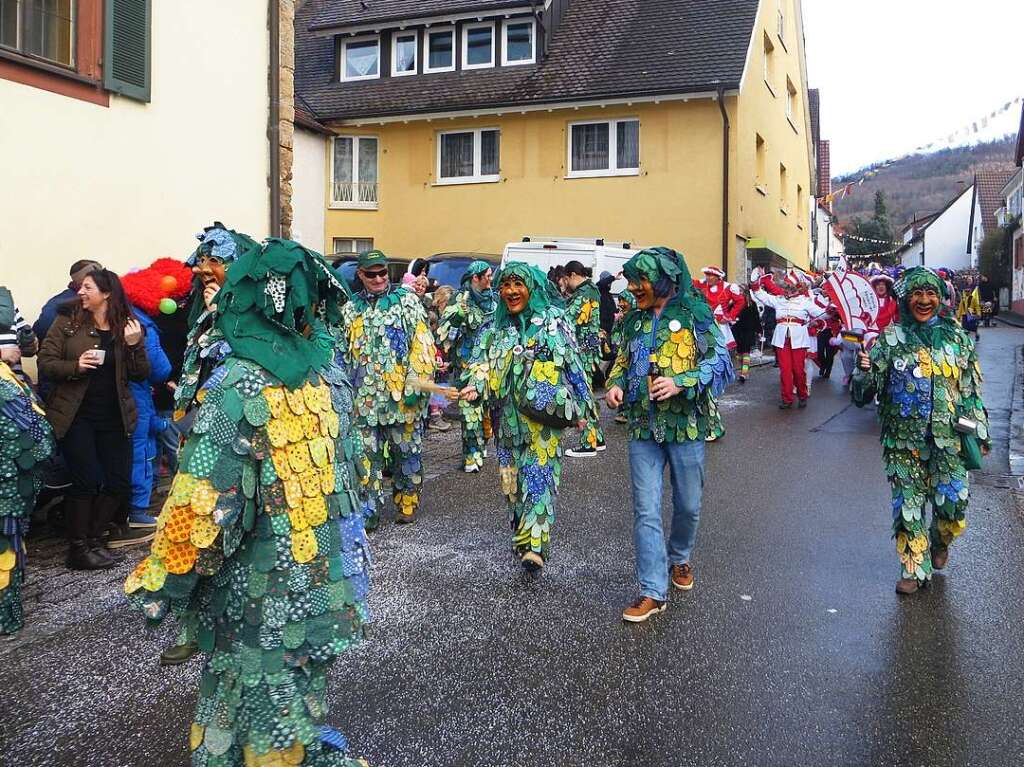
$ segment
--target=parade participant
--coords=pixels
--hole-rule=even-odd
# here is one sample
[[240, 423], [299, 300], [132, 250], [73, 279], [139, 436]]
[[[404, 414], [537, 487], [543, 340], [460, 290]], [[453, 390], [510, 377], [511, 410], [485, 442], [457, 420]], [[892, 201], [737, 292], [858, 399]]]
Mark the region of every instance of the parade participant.
[[500, 299], [493, 321], [484, 331], [470, 365], [470, 382], [460, 394], [471, 403], [484, 395], [493, 402], [501, 489], [506, 498], [512, 532], [512, 551], [529, 573], [541, 571], [549, 555], [551, 529], [555, 516], [555, 502], [561, 474], [561, 433], [566, 426], [596, 419], [596, 407], [590, 388], [589, 373], [578, 350], [572, 320], [565, 315], [553, 284], [535, 267], [519, 262], [506, 262], [498, 277]]
[[[913, 594], [947, 564], [950, 544], [965, 530], [969, 494], [968, 469], [980, 468], [980, 456], [990, 449], [987, 414], [981, 396], [982, 375], [974, 344], [941, 303], [946, 296], [946, 284], [936, 273], [922, 266], [907, 271], [894, 287], [900, 302], [900, 321], [889, 326], [868, 354], [860, 353], [852, 387], [852, 399], [859, 407], [878, 399], [884, 464], [892, 492], [893, 532], [903, 571], [895, 589], [901, 594]], [[924, 506], [932, 503], [931, 525], [926, 528]]]
[[[591, 280], [591, 271], [578, 261], [570, 261], [565, 267], [565, 282], [567, 290], [566, 315], [574, 322], [577, 344], [589, 385], [593, 386], [595, 375], [599, 369], [601, 348], [600, 303], [601, 299], [598, 289]], [[606, 449], [604, 433], [600, 426], [595, 408], [593, 420], [589, 420], [581, 432], [578, 446], [566, 450], [565, 454], [571, 457], [591, 457]]]
[[202, 396], [150, 553], [127, 578], [124, 590], [152, 625], [173, 612], [195, 622], [200, 650], [207, 654], [190, 741], [193, 767], [238, 767], [245, 765], [306, 765], [310, 767], [354, 767], [358, 762], [346, 757], [344, 737], [323, 725], [327, 715], [327, 676], [334, 659], [361, 638], [367, 618], [368, 559], [364, 528], [366, 467], [356, 429], [349, 428], [353, 395], [342, 369], [335, 364], [334, 342], [326, 326], [339, 321], [342, 283], [322, 258], [291, 241], [271, 239], [261, 248], [238, 257], [217, 296], [215, 325], [227, 350], [202, 387]]
[[0, 457], [0, 517], [0, 635], [12, 635], [24, 625], [20, 592], [24, 575], [26, 553], [24, 543], [36, 497], [42, 488], [44, 464], [54, 452], [53, 433], [42, 409], [28, 385], [5, 362], [0, 362]]
[[751, 352], [762, 331], [761, 319], [756, 303], [745, 294], [743, 307], [737, 316], [736, 321], [731, 329], [736, 343], [735, 349], [740, 367], [738, 378], [741, 384], [745, 384], [749, 374], [751, 358]]
[[[437, 332], [437, 341], [450, 363], [450, 382], [460, 390], [469, 384], [469, 363], [485, 329], [492, 319], [496, 308], [496, 300], [491, 288], [493, 271], [487, 261], [477, 260], [470, 264], [461, 279], [462, 288], [443, 314]], [[470, 402], [461, 398], [458, 405], [462, 423], [462, 437], [464, 472], [469, 473], [479, 472], [483, 465], [486, 443], [484, 421], [487, 416], [482, 401]]]
[[379, 249], [360, 254], [356, 274], [363, 287], [343, 307], [341, 344], [356, 392], [355, 419], [371, 462], [376, 507], [368, 525], [371, 530], [378, 524], [383, 505], [383, 469], [386, 449], [390, 450], [392, 465], [393, 499], [398, 513], [395, 522], [408, 524], [416, 519], [423, 476], [422, 453], [423, 431], [430, 396], [420, 386], [432, 383], [436, 363], [434, 342], [423, 306], [416, 294], [405, 287], [392, 288], [388, 279], [387, 258]]
[[822, 324], [816, 336], [819, 367], [819, 377], [823, 379], [830, 379], [835, 357], [841, 344], [842, 323], [839, 311], [835, 306], [829, 305], [826, 309], [825, 316], [815, 321]]
[[707, 302], [714, 312], [714, 316], [729, 349], [734, 351], [736, 344], [732, 329], [746, 303], [744, 292], [738, 285], [725, 281], [726, 273], [717, 267], [708, 266], [701, 269], [705, 279], [693, 283], [704, 296]]
[[117, 274], [101, 268], [89, 273], [82, 281], [77, 304], [62, 306], [39, 351], [39, 370], [52, 383], [46, 402], [48, 419], [52, 425], [69, 472], [70, 486], [64, 501], [66, 534], [69, 542], [67, 564], [70, 569], [106, 569], [125, 557], [112, 553], [102, 540], [109, 526], [129, 499], [131, 484], [132, 435], [137, 421], [137, 409], [128, 381], [145, 381], [150, 373], [142, 326], [132, 313]]
[[824, 312], [824, 307], [807, 295], [805, 285], [794, 270], [789, 270], [780, 291], [769, 274], [755, 281], [752, 295], [761, 303], [774, 309], [776, 313], [776, 327], [772, 341], [780, 372], [781, 409], [790, 409], [794, 405], [794, 387], [800, 408], [805, 408], [809, 396], [805, 360], [811, 345], [807, 327], [810, 321]]
[[965, 331], [973, 334], [976, 342], [980, 340], [979, 330], [981, 311], [981, 303], [977, 287], [967, 287], [961, 291], [961, 296], [957, 309], [956, 316]]
[[[206, 394], [205, 383], [224, 360], [231, 349], [216, 324], [217, 308], [216, 299], [226, 279], [227, 272], [235, 262], [244, 256], [251, 257], [260, 251], [260, 245], [247, 235], [228, 229], [219, 221], [195, 236], [200, 244], [185, 263], [192, 271], [192, 305], [188, 320], [189, 326], [180, 377], [174, 390], [174, 421], [182, 433], [187, 433], [196, 411]], [[160, 657], [160, 665], [180, 665], [191, 659], [199, 651], [194, 621], [184, 610], [178, 617], [180, 631], [176, 644], [163, 651]]]
[[[636, 308], [636, 299], [628, 289], [623, 291], [616, 297], [617, 309], [611, 334], [611, 341], [613, 352], [616, 358], [623, 342], [625, 330], [625, 317]], [[620, 405], [616, 410], [615, 423], [626, 424], [628, 420], [624, 406]], [[605, 376], [607, 380], [614, 365], [614, 357], [609, 365]]]
[[881, 272], [868, 277], [878, 299], [879, 308], [876, 320], [876, 327], [879, 334], [891, 323], [899, 320], [898, 303], [892, 291], [894, 281], [892, 277], [887, 274]]
[[[694, 578], [691, 560], [699, 522], [704, 481], [705, 440], [719, 419], [713, 401], [735, 377], [729, 352], [709, 305], [694, 287], [683, 256], [667, 247], [642, 250], [625, 264], [624, 271], [638, 308], [626, 316], [624, 336], [610, 378], [606, 401], [610, 407], [625, 406], [629, 421], [629, 452], [634, 511], [634, 542], [640, 597], [623, 611], [623, 620], [639, 623], [666, 609], [670, 574], [673, 587], [682, 590], [692, 590]], [[669, 466], [673, 506], [671, 530], [666, 547], [661, 510], [664, 468]]]

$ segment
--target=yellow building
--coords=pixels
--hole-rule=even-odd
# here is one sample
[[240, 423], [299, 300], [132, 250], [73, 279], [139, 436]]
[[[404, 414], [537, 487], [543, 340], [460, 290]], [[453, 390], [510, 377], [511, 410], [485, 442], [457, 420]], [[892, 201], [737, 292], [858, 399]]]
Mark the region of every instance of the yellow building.
[[814, 176], [800, 0], [454, 0], [442, 3], [399, 0], [362, 4], [335, 0], [308, 0], [296, 16], [296, 89], [298, 101], [334, 135], [319, 143], [325, 173], [309, 174], [325, 187], [324, 241], [327, 252], [356, 252], [373, 246], [402, 259], [449, 251], [500, 253], [504, 244], [527, 235], [599, 237], [641, 245], [671, 245], [686, 254], [692, 266], [724, 265], [731, 279], [742, 279], [753, 263], [808, 265]]

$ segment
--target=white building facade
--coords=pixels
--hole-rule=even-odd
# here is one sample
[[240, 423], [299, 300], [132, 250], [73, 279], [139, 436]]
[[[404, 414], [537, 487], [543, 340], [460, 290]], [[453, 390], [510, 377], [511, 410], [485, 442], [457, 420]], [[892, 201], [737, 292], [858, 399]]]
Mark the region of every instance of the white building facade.
[[977, 267], [980, 244], [976, 238], [971, 238], [972, 211], [975, 206], [972, 185], [963, 190], [932, 220], [909, 239], [899, 254], [902, 265], [908, 268], [916, 266], [926, 266], [933, 269], [944, 268], [959, 270]]

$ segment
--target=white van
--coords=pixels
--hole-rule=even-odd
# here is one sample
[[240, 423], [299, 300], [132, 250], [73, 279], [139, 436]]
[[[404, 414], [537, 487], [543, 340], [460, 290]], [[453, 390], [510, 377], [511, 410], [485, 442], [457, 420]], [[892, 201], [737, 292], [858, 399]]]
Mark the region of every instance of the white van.
[[[580, 238], [524, 237], [522, 241], [507, 244], [503, 249], [502, 265], [509, 261], [523, 261], [538, 268], [545, 273], [553, 266], [562, 266], [574, 260], [593, 270], [592, 280], [595, 284], [605, 270], [618, 278], [624, 264], [643, 248], [634, 248], [629, 242], [612, 242], [599, 238], [588, 239]], [[626, 279], [619, 278], [612, 284], [611, 293], [617, 294], [626, 288]]]

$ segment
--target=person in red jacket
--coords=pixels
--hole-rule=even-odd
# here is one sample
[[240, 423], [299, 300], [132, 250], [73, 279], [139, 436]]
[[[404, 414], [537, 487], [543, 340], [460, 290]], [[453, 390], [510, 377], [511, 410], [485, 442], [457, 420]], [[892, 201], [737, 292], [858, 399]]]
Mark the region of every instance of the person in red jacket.
[[899, 320], [898, 303], [893, 294], [893, 278], [884, 273], [879, 273], [870, 277], [869, 280], [879, 300], [879, 311], [877, 317], [877, 329], [880, 334], [890, 323]]
[[712, 310], [716, 321], [731, 352], [737, 347], [731, 327], [735, 323], [746, 304], [746, 299], [743, 289], [737, 285], [725, 281], [725, 272], [715, 267], [709, 266], [701, 269], [705, 279], [698, 281], [694, 279], [693, 284], [704, 296]]

